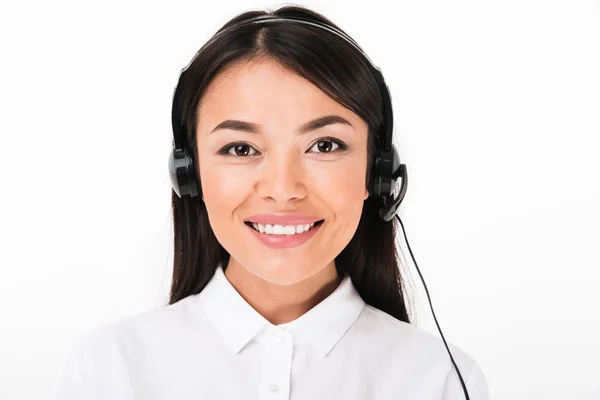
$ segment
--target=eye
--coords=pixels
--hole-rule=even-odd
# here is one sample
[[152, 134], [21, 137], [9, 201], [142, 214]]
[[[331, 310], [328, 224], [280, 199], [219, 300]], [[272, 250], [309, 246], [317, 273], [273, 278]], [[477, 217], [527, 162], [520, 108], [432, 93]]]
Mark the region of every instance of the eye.
[[[241, 156], [242, 158], [247, 157], [247, 155], [248, 151], [245, 149], [254, 149], [246, 143], [240, 142], [236, 143], [234, 143], [229, 145], [225, 147], [221, 150], [219, 152], [220, 155], [231, 156], [240, 158]], [[234, 154], [231, 153], [230, 149], [233, 149]], [[240, 153], [245, 155], [237, 155], [240, 154]]]
[[[327, 137], [328, 138], [322, 138], [318, 140], [312, 148], [316, 147], [321, 150], [327, 150], [323, 152], [318, 152], [324, 154], [326, 154], [331, 153], [337, 151], [344, 151], [348, 148], [347, 147], [344, 143], [336, 139]], [[331, 149], [331, 145], [321, 146], [317, 146], [321, 143], [332, 143], [337, 144], [338, 148], [332, 151]]]
[[[322, 154], [327, 154], [335, 152], [341, 152], [347, 150], [348, 146], [341, 141], [337, 139], [329, 137], [325, 137], [319, 139], [310, 149], [316, 148], [322, 151], [316, 151], [317, 153]], [[249, 149], [256, 151], [255, 149], [246, 143], [242, 142], [236, 142], [228, 145], [219, 151], [218, 155], [230, 156], [238, 158], [244, 158], [248, 157]], [[331, 151], [331, 145], [317, 146], [321, 143], [333, 143], [338, 146], [338, 147]]]

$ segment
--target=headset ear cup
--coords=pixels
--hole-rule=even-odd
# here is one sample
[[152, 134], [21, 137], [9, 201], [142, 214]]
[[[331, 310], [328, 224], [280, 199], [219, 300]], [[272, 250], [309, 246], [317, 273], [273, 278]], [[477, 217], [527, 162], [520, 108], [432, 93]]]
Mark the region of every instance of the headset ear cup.
[[374, 165], [374, 172], [371, 190], [372, 195], [379, 198], [385, 202], [390, 193], [391, 177], [393, 157], [390, 150], [378, 149]]
[[181, 191], [179, 185], [179, 181], [177, 175], [177, 165], [180, 164], [178, 151], [174, 147], [170, 152], [168, 162], [169, 177], [173, 191], [181, 198]]
[[390, 149], [379, 150], [375, 164], [375, 172], [372, 189], [375, 196], [379, 198], [381, 205], [379, 212], [380, 217], [386, 221], [390, 221], [396, 214], [402, 200], [403, 200], [407, 187], [407, 176], [405, 164], [401, 164], [399, 154], [395, 146]]
[[195, 172], [193, 160], [189, 154], [187, 149], [184, 150], [173, 148], [169, 158], [169, 174], [172, 187], [176, 194], [181, 198], [188, 197], [193, 198], [198, 195], [198, 188], [195, 177]]

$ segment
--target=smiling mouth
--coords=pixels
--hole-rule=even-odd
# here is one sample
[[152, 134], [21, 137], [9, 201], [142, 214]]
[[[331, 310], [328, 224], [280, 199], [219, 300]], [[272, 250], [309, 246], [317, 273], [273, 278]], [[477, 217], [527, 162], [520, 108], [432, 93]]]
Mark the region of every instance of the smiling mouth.
[[[324, 222], [324, 218], [323, 220], [317, 221], [313, 224], [315, 225], [309, 229], [311, 230], [318, 227], [319, 226]], [[248, 226], [252, 229], [258, 232], [258, 230], [254, 229], [253, 225], [252, 227], [252, 222], [248, 221], [244, 221], [244, 224]], [[273, 235], [276, 236], [286, 236], [284, 235]], [[263, 225], [268, 225], [266, 224], [265, 224]]]

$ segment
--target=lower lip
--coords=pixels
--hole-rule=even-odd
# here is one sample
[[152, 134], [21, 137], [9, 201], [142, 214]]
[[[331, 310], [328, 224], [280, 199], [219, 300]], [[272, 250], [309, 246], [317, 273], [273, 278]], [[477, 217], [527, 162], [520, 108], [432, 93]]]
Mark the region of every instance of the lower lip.
[[324, 223], [324, 221], [307, 231], [299, 234], [289, 235], [270, 235], [262, 233], [245, 224], [244, 224], [252, 233], [259, 240], [268, 247], [277, 249], [294, 247], [305, 243], [319, 230]]

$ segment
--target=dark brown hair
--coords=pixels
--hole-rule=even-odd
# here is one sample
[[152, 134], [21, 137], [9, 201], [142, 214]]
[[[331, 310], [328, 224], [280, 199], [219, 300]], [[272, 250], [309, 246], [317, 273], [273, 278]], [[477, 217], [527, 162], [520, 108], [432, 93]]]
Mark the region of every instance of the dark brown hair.
[[[199, 182], [196, 135], [197, 111], [204, 92], [213, 78], [229, 64], [237, 61], [264, 58], [276, 61], [292, 72], [308, 80], [332, 98], [361, 117], [368, 125], [368, 165], [365, 177], [367, 188], [371, 187], [374, 159], [376, 152], [376, 134], [383, 120], [381, 93], [364, 57], [350, 44], [333, 33], [305, 24], [285, 21], [262, 24], [247, 24], [224, 31], [238, 23], [262, 15], [297, 17], [330, 25], [344, 32], [324, 16], [302, 6], [285, 6], [273, 11], [247, 11], [231, 19], [200, 49], [195, 58], [181, 77], [182, 96], [179, 106], [186, 134], [185, 144], [190, 148]], [[360, 221], [353, 238], [334, 260], [339, 277], [349, 276], [364, 301], [401, 321], [410, 322], [405, 297], [405, 283], [400, 271], [395, 239], [397, 233], [394, 221], [386, 222], [378, 216], [379, 201], [371, 196], [365, 200]], [[219, 243], [210, 225], [205, 204], [199, 197], [181, 199], [172, 191], [172, 207], [174, 227], [174, 265], [169, 304], [173, 304], [186, 297], [201, 292], [213, 275], [220, 261], [226, 270], [230, 255]]]

